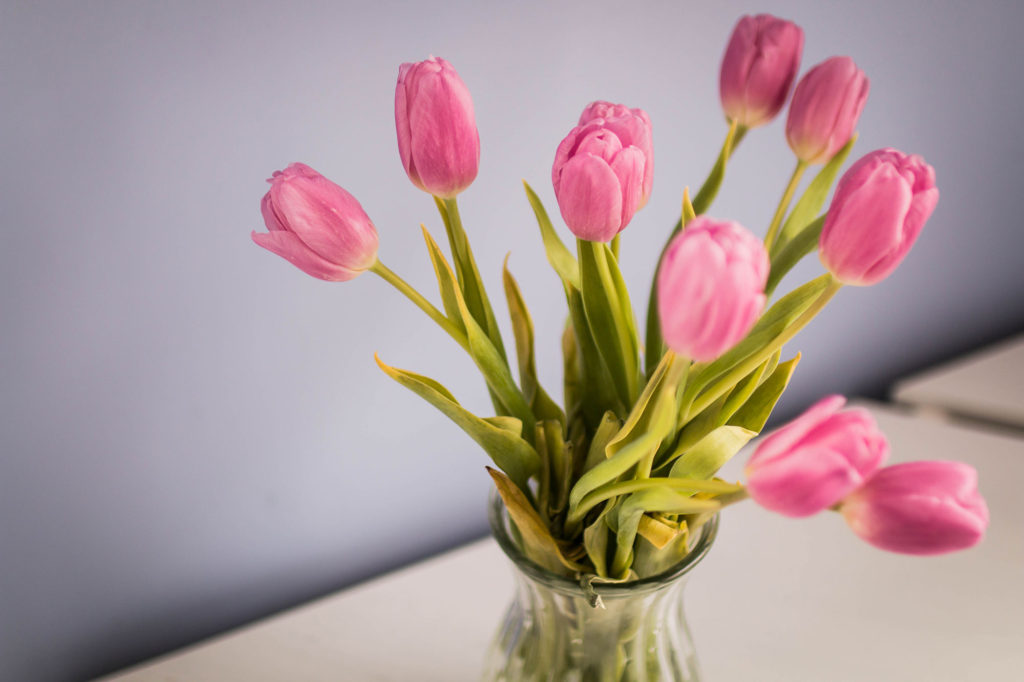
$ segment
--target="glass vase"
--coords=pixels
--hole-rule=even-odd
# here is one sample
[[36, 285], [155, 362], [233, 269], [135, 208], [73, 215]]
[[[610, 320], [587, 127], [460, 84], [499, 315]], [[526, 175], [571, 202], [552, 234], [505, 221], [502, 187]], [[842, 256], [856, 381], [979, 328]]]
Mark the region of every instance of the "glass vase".
[[516, 593], [486, 655], [483, 680], [489, 682], [692, 682], [701, 680], [696, 655], [683, 610], [683, 590], [690, 572], [706, 554], [715, 538], [718, 522], [717, 515], [698, 529], [691, 540], [691, 550], [681, 562], [659, 575], [627, 583], [594, 585], [586, 593], [579, 583], [547, 571], [526, 557], [519, 549], [512, 536], [507, 513], [498, 495], [491, 497], [489, 516], [495, 538], [514, 566]]

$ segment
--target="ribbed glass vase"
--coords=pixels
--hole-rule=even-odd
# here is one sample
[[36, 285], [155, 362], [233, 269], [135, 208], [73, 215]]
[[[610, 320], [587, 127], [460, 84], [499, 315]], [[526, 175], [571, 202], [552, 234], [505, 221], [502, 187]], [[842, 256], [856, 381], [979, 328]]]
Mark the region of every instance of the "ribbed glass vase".
[[[682, 561], [662, 574], [629, 583], [594, 585], [594, 592], [586, 593], [578, 583], [547, 571], [526, 557], [514, 543], [503, 503], [495, 494], [490, 503], [490, 520], [494, 536], [514, 567], [516, 594], [487, 653], [483, 678], [487, 682], [692, 682], [701, 680], [693, 642], [683, 611], [683, 592], [689, 573], [708, 552], [717, 532], [718, 516], [703, 525], [691, 540], [691, 551]], [[599, 595], [601, 605], [591, 606]]]

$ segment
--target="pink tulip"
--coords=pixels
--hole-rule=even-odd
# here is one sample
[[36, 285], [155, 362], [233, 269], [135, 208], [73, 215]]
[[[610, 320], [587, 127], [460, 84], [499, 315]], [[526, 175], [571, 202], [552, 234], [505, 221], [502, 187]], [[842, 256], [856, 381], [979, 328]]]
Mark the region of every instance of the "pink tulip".
[[596, 118], [573, 129], [558, 147], [552, 171], [554, 189], [561, 213], [570, 230], [579, 238], [590, 241], [608, 242], [626, 226], [641, 205], [646, 162], [645, 154], [640, 147], [624, 143], [613, 127], [606, 126], [604, 118]]
[[761, 240], [737, 223], [715, 220], [703, 215], [693, 219], [684, 231], [673, 238], [662, 260], [658, 276], [658, 311], [664, 340], [671, 349], [683, 356], [699, 362], [710, 361], [725, 352], [745, 336], [758, 318], [766, 301], [764, 290], [769, 270], [769, 259]]
[[469, 91], [451, 64], [444, 59], [432, 57], [424, 62], [401, 64], [395, 95], [395, 115], [399, 152], [405, 169], [413, 185], [433, 195], [444, 198], [454, 197], [468, 187], [478, 175], [480, 147], [473, 106]]
[[799, 159], [809, 163], [825, 163], [847, 143], [852, 135], [868, 95], [869, 80], [849, 57], [833, 57], [810, 69], [797, 84], [790, 107], [786, 127], [786, 135], [790, 146]]
[[638, 210], [646, 204], [652, 190], [654, 165], [653, 156], [652, 127], [648, 113], [639, 108], [631, 109], [621, 104], [614, 104], [602, 101], [594, 101], [586, 107], [580, 117], [578, 125], [583, 125], [602, 118], [604, 127], [614, 132], [624, 147], [634, 146], [642, 150], [645, 160], [641, 196]]
[[871, 285], [885, 278], [899, 265], [910, 249], [938, 201], [934, 170], [920, 156], [908, 155], [893, 149], [881, 149], [865, 155], [846, 172], [838, 184], [820, 238], [820, 259], [835, 277], [846, 284]]
[[748, 480], [747, 489], [751, 497], [763, 507], [790, 517], [805, 517], [833, 506], [858, 487], [876, 471], [888, 455], [889, 444], [868, 412], [860, 407], [839, 411], [846, 401], [843, 396], [833, 395], [821, 400], [797, 418], [764, 438], [750, 458], [745, 470]]
[[803, 29], [793, 23], [765, 14], [754, 16], [743, 16], [736, 25], [724, 54], [720, 74], [720, 96], [723, 109], [727, 117], [748, 128], [763, 125], [775, 117], [784, 105], [798, 70], [804, 41]]
[[377, 260], [378, 237], [376, 229], [356, 199], [346, 191], [304, 164], [294, 162], [283, 171], [276, 171], [270, 179], [271, 189], [263, 198], [261, 208], [268, 233], [251, 232], [253, 241], [264, 248], [285, 258], [309, 275], [328, 281], [344, 281], [352, 279], [373, 265]]
[[977, 471], [969, 465], [952, 461], [916, 461], [883, 468], [863, 486], [844, 500], [840, 510], [854, 532], [870, 544], [889, 551], [918, 555], [932, 555], [970, 548], [981, 540], [989, 521], [988, 507], [977, 489]]

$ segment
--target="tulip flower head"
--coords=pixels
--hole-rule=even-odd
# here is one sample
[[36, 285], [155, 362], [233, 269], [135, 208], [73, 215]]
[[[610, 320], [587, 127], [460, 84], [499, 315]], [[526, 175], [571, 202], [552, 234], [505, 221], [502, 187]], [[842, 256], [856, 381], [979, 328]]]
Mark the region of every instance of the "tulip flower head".
[[676, 353], [699, 362], [709, 361], [719, 356], [738, 342], [747, 334], [762, 312], [766, 299], [764, 290], [769, 270], [769, 259], [761, 240], [735, 222], [720, 221], [704, 216], [697, 216], [669, 244], [660, 266], [657, 285], [659, 318], [665, 343]]
[[293, 163], [282, 171], [276, 171], [268, 181], [272, 187], [263, 198], [261, 208], [268, 233], [251, 232], [253, 241], [264, 248], [283, 257], [308, 274], [327, 281], [347, 281], [373, 266], [377, 259], [378, 237], [376, 229], [358, 202], [352, 195], [305, 164]]
[[881, 149], [865, 155], [846, 172], [838, 184], [821, 233], [819, 253], [823, 263], [837, 279], [846, 284], [869, 285], [877, 283], [893, 272], [909, 251], [938, 201], [934, 170], [920, 156], [908, 155], [894, 149]]
[[641, 148], [624, 141], [616, 131], [622, 127], [617, 124], [607, 125], [604, 118], [596, 118], [573, 129], [559, 145], [552, 170], [552, 182], [561, 213], [570, 230], [578, 237], [587, 241], [608, 242], [627, 226], [642, 202], [647, 157]]
[[810, 69], [799, 81], [794, 92], [786, 124], [786, 137], [791, 148], [800, 160], [811, 164], [825, 163], [848, 142], [853, 133], [868, 96], [869, 82], [866, 76], [849, 57], [833, 57]]
[[889, 444], [869, 413], [861, 407], [840, 411], [846, 400], [843, 396], [833, 395], [821, 400], [797, 418], [764, 438], [748, 461], [745, 471], [748, 480], [747, 489], [752, 499], [765, 508], [790, 517], [805, 517], [833, 506], [865, 482], [881, 465], [888, 455]]
[[802, 29], [794, 23], [765, 14], [754, 16], [743, 16], [736, 25], [724, 53], [720, 73], [720, 96], [723, 109], [727, 117], [750, 129], [765, 124], [776, 116], [784, 105], [798, 70], [802, 54], [804, 35]]
[[395, 115], [399, 152], [404, 167], [412, 183], [424, 191], [442, 198], [454, 197], [468, 187], [478, 175], [480, 146], [473, 105], [468, 89], [451, 64], [442, 58], [432, 57], [422, 62], [401, 64], [395, 95]]
[[868, 543], [885, 550], [914, 555], [933, 555], [969, 548], [981, 541], [989, 521], [989, 510], [977, 487], [977, 471], [965, 463], [952, 461], [919, 461], [894, 465], [884, 468], [843, 501], [840, 511], [853, 531]]
[[598, 119], [602, 119], [604, 127], [614, 132], [624, 147], [634, 146], [640, 149], [644, 156], [644, 169], [640, 203], [637, 210], [646, 204], [652, 190], [654, 165], [653, 156], [652, 126], [648, 114], [640, 108], [631, 109], [621, 104], [614, 104], [603, 101], [595, 101], [588, 105], [581, 114], [578, 125], [582, 126]]

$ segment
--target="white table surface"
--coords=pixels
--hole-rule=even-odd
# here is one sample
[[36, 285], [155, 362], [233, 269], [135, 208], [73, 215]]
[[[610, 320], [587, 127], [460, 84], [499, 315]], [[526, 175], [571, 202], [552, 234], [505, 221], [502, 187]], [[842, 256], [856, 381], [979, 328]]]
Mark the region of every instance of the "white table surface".
[[932, 412], [954, 417], [964, 417], [999, 423], [1024, 430], [1024, 336], [1018, 336], [898, 382], [895, 386], [893, 396], [895, 400]]
[[[959, 458], [977, 467], [992, 519], [986, 539], [975, 549], [942, 557], [916, 558], [881, 552], [859, 541], [834, 512], [796, 521], [776, 516], [747, 502], [725, 511], [716, 545], [694, 573], [686, 589], [687, 611], [706, 680], [713, 682], [844, 682], [1009, 680], [1024, 678], [1024, 439], [904, 414], [890, 407], [868, 404], [893, 445], [892, 461]], [[483, 653], [512, 593], [511, 569], [493, 540], [487, 539], [123, 672], [108, 680], [177, 682], [350, 681], [468, 681], [477, 679]], [[745, 453], [729, 465], [739, 471]]]

